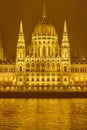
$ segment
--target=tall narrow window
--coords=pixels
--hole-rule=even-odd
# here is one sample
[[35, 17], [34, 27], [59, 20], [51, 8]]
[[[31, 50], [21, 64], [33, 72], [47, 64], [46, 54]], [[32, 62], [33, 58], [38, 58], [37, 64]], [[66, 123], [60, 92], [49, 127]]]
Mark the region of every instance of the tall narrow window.
[[23, 54], [24, 53], [20, 52], [20, 58], [23, 58]]
[[53, 70], [55, 70], [55, 64], [53, 64], [52, 67]]
[[38, 62], [36, 66], [36, 71], [40, 71], [40, 66]]
[[66, 56], [66, 51], [65, 53], [65, 58]]
[[64, 81], [66, 82], [67, 80], [65, 77]]
[[57, 67], [57, 71], [60, 72], [60, 64], [58, 62]]
[[50, 47], [48, 47], [48, 56], [50, 56]]
[[68, 67], [64, 66], [64, 72], [67, 72], [67, 68]]
[[38, 55], [40, 58], [40, 46], [38, 49]]
[[22, 72], [22, 67], [20, 65], [20, 72]]
[[35, 67], [34, 63], [32, 63], [32, 69], [30, 70], [34, 71]]
[[43, 62], [42, 64], [42, 71], [46, 70], [45, 69], [45, 66]]
[[46, 57], [46, 49], [44, 45], [43, 50], [43, 56]]

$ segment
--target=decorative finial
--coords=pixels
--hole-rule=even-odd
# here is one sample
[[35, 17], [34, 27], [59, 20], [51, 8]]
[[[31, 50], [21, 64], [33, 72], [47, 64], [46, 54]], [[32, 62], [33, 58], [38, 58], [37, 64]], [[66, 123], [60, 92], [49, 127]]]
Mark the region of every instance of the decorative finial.
[[21, 20], [20, 23], [20, 33], [23, 33], [23, 25]]
[[66, 19], [64, 22], [64, 29], [62, 42], [62, 46], [68, 46], [69, 48], [69, 41], [67, 29]]
[[46, 15], [46, 9], [45, 4], [45, 0], [44, 1], [44, 5], [42, 18], [44, 19], [42, 20], [46, 20], [47, 16]]
[[67, 24], [65, 19], [64, 24], [64, 31], [66, 34], [67, 30]]

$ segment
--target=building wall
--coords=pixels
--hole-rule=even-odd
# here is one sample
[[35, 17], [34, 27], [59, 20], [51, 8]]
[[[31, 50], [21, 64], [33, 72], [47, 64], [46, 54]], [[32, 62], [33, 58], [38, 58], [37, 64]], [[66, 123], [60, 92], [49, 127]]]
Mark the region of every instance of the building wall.
[[42, 61], [35, 61], [37, 62], [32, 61], [31, 62], [27, 62], [26, 67], [26, 84], [33, 85], [56, 85], [60, 84], [61, 80], [61, 76], [60, 72], [61, 74], [60, 62], [56, 61], [57, 62], [53, 61], [44, 61], [46, 62]]
[[15, 65], [11, 64], [0, 64], [0, 86], [4, 85], [3, 86], [13, 85], [15, 77]]
[[75, 64], [75, 63], [71, 65], [71, 72], [72, 82], [71, 80], [72, 84], [79, 85], [87, 85], [87, 64], [83, 64], [81, 63]]

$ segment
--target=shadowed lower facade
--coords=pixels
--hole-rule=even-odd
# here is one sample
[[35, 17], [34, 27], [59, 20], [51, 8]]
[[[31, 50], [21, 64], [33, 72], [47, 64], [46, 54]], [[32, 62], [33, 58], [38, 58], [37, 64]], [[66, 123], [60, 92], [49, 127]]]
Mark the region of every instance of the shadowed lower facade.
[[27, 54], [27, 51], [24, 37], [23, 28], [22, 20], [20, 23], [20, 28], [16, 52], [16, 59], [15, 61], [9, 60], [4, 59], [3, 49], [1, 43], [0, 44], [0, 86], [11, 86], [18, 87], [22, 86], [31, 90], [45, 90], [49, 89], [51, 90], [53, 89], [58, 90], [62, 89], [62, 87], [74, 90], [77, 89], [82, 89], [86, 90], [87, 82], [87, 60], [84, 58], [76, 57], [72, 58], [70, 54], [70, 46], [67, 28], [67, 24], [65, 20], [64, 23], [64, 28], [62, 38], [62, 42], [63, 43], [59, 44], [58, 39], [58, 35], [56, 31], [54, 26], [49, 22], [47, 17], [45, 7], [45, 3], [43, 12], [42, 17], [38, 22], [35, 27], [31, 38], [31, 42], [29, 45], [29, 49]]

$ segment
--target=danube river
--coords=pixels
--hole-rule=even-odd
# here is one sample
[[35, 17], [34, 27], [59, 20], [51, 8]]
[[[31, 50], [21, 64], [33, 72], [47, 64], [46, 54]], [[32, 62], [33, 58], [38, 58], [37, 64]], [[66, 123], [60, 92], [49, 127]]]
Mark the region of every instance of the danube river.
[[87, 130], [87, 99], [0, 99], [0, 130]]

